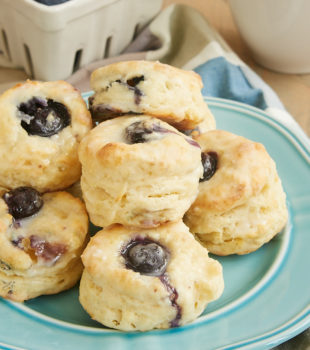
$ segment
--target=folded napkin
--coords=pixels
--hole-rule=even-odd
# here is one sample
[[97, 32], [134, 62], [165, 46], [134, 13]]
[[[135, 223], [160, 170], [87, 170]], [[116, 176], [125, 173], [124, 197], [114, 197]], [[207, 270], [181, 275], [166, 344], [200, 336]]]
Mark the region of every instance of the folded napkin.
[[264, 110], [271, 116], [296, 132], [300, 138], [308, 142], [308, 138], [294, 119], [285, 109], [275, 92], [233, 52], [224, 40], [219, 34], [198, 11], [188, 6], [176, 4], [167, 8], [156, 17], [127, 48], [121, 55], [98, 61], [90, 64], [73, 74], [68, 81], [82, 91], [90, 90], [89, 81], [90, 75], [93, 70], [104, 65], [119, 61], [139, 59], [152, 60], [157, 60], [177, 67], [196, 71], [202, 78], [204, 86], [202, 93], [206, 96], [220, 97], [245, 103]]

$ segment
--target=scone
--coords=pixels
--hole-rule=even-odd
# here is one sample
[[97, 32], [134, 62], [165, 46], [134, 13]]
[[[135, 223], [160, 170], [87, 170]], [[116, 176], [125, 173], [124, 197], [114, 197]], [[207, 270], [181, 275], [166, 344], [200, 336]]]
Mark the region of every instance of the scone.
[[91, 317], [106, 326], [126, 331], [145, 331], [157, 328], [162, 329], [181, 326], [196, 319], [204, 310], [208, 303], [220, 297], [224, 287], [222, 268], [219, 262], [208, 257], [207, 250], [200, 245], [189, 232], [183, 221], [167, 224], [151, 230], [129, 230], [118, 224], [99, 232], [93, 237], [82, 255], [82, 259], [85, 266], [80, 285], [80, 302]]
[[77, 153], [77, 147], [82, 138], [91, 129], [91, 116], [79, 92], [69, 84], [63, 81], [47, 82], [28, 81], [23, 84], [19, 84], [3, 93], [0, 97], [0, 187], [11, 189], [22, 186], [27, 186], [35, 188], [40, 192], [52, 191], [68, 187], [79, 179], [81, 171]]
[[201, 92], [202, 86], [202, 81], [199, 75], [192, 71], [187, 71], [168, 65], [158, 62], [142, 61], [131, 61], [115, 63], [100, 68], [94, 71], [91, 76], [91, 86], [95, 93], [89, 100], [90, 110], [95, 121], [101, 121], [125, 114], [148, 114], [166, 121], [180, 130], [194, 129], [200, 123], [204, 120], [209, 130], [216, 128], [214, 118], [203, 99]]
[[3, 193], [0, 200], [0, 296], [16, 301], [22, 301], [36, 297], [43, 294], [54, 294], [72, 287], [80, 278], [83, 267], [80, 256], [88, 240], [88, 217], [82, 202], [65, 192], [47, 193], [41, 196], [36, 190], [28, 187], [20, 187], [11, 191]]
[[286, 205], [286, 198], [274, 162], [269, 155], [263, 145], [222, 130], [214, 130], [201, 135], [196, 138], [202, 149], [202, 158], [204, 165], [204, 176], [199, 186], [199, 193], [194, 203], [186, 214], [184, 219], [190, 230], [210, 252], [220, 255], [237, 254], [244, 254], [254, 251], [270, 240], [284, 228], [288, 215]]
[[201, 152], [198, 143], [178, 131], [168, 124], [158, 119], [143, 115], [134, 117], [126, 116], [112, 119], [101, 123], [93, 129], [82, 141], [79, 148], [79, 156], [82, 166], [81, 187], [87, 210], [93, 224], [102, 227], [117, 223], [129, 226], [142, 227], [154, 227], [169, 221], [176, 221], [182, 218], [184, 214], [196, 197], [198, 190], [199, 179], [202, 175]]

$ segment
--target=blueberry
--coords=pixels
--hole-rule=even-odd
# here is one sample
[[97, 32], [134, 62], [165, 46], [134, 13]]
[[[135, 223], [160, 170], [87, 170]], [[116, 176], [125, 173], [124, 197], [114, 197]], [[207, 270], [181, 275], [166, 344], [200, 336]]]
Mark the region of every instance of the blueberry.
[[31, 235], [30, 238], [30, 248], [35, 251], [34, 252], [35, 256], [39, 257], [52, 264], [56, 263], [57, 260], [67, 251], [67, 247], [63, 244], [59, 243], [50, 243], [39, 237], [35, 235]]
[[128, 143], [132, 144], [139, 143], [143, 143], [154, 140], [162, 138], [165, 134], [174, 133], [172, 134], [178, 134], [172, 130], [166, 129], [159, 124], [151, 121], [145, 120], [141, 121], [135, 122], [129, 125], [125, 130], [125, 137]]
[[125, 82], [119, 79], [115, 80], [117, 83], [126, 85], [128, 89], [133, 91], [134, 93], [135, 98], [134, 100], [136, 105], [140, 104], [141, 100], [141, 97], [145, 95], [144, 94], [137, 86], [141, 81], [144, 81], [144, 77], [143, 75], [141, 76], [136, 76], [127, 80]]
[[5, 193], [3, 196], [3, 198], [8, 207], [10, 214], [16, 219], [20, 219], [31, 216], [38, 212], [43, 206], [43, 201], [39, 193], [35, 189], [28, 187], [19, 187], [15, 189]]
[[32, 259], [36, 261], [38, 258], [42, 259], [50, 265], [54, 265], [65, 252], [66, 254], [67, 248], [65, 244], [59, 243], [50, 243], [43, 238], [35, 235], [31, 235], [30, 237], [26, 237], [20, 236], [10, 242], [14, 245], [14, 246], [24, 251], [29, 254]]
[[33, 0], [35, 1], [42, 4], [50, 6], [61, 4], [66, 2], [70, 0]]
[[48, 137], [58, 133], [64, 128], [70, 124], [70, 115], [66, 106], [61, 103], [55, 101], [51, 99], [46, 100], [38, 97], [34, 97], [26, 102], [21, 103], [18, 107], [19, 112], [19, 116], [22, 120], [20, 125], [26, 130], [29, 135], [35, 135], [43, 137]]
[[132, 89], [134, 92], [135, 98], [134, 100], [136, 105], [140, 104], [141, 100], [141, 97], [145, 95], [144, 94], [137, 86], [141, 81], [144, 81], [144, 77], [143, 75], [141, 76], [137, 76], [127, 80], [126, 83], [129, 89]]
[[143, 75], [141, 76], [137, 76], [127, 80], [126, 82], [129, 86], [133, 87], [137, 87], [135, 86], [137, 85], [142, 81], [144, 81], [144, 77]]
[[153, 133], [153, 125], [151, 124], [147, 124], [147, 123], [143, 121], [139, 121], [131, 124], [127, 127], [125, 131], [126, 139], [130, 144], [141, 143], [147, 142], [148, 140], [149, 135]]
[[168, 254], [164, 248], [160, 244], [149, 239], [135, 239], [137, 240], [130, 241], [124, 249], [123, 248], [122, 255], [126, 262], [126, 267], [140, 273], [144, 275], [153, 276], [160, 276], [165, 273], [168, 260]]
[[218, 157], [217, 153], [215, 152], [202, 152], [201, 155], [203, 168], [204, 172], [203, 171], [203, 176], [200, 180], [200, 182], [206, 181], [210, 179], [213, 176], [217, 169]]

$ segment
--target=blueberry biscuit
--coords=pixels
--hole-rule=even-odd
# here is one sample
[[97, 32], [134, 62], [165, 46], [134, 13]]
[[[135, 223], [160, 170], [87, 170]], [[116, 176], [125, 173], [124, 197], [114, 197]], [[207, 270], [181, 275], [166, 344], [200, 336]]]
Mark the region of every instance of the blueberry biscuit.
[[167, 123], [152, 117], [143, 115], [131, 117], [125, 116], [103, 122], [97, 126], [82, 140], [79, 150], [79, 155], [82, 166], [81, 186], [88, 213], [93, 224], [102, 227], [117, 223], [129, 226], [144, 227], [153, 227], [169, 221], [176, 221], [181, 219], [197, 195], [199, 179], [202, 174], [202, 167], [200, 159], [201, 148], [195, 141], [181, 133]]
[[201, 93], [202, 83], [200, 76], [192, 71], [186, 71], [164, 64], [158, 62], [144, 61], [129, 61], [116, 63], [98, 69], [93, 72], [91, 76], [91, 86], [95, 93], [89, 100], [90, 108], [94, 120], [101, 121], [125, 114], [147, 114], [161, 119], [181, 130], [194, 129], [197, 125], [203, 121], [208, 130], [215, 128], [215, 120], [204, 101]]
[[66, 188], [79, 179], [81, 171], [77, 153], [77, 147], [81, 139], [91, 129], [91, 117], [86, 105], [78, 91], [69, 84], [63, 81], [49, 82], [28, 81], [23, 84], [19, 84], [3, 93], [0, 97], [0, 128], [1, 132], [0, 143], [0, 186], [9, 189], [21, 186], [29, 186], [43, 192]]
[[20, 187], [8, 192], [3, 192], [0, 201], [0, 296], [16, 301], [23, 301], [44, 294], [54, 294], [69, 288], [77, 282], [81, 275], [83, 267], [80, 256], [87, 241], [88, 219], [84, 206], [80, 200], [65, 192], [47, 193], [41, 196], [35, 189], [28, 187]]
[[199, 193], [194, 203], [186, 214], [184, 219], [190, 230], [210, 252], [220, 255], [237, 254], [244, 254], [254, 251], [273, 238], [285, 226], [288, 215], [286, 205], [286, 197], [276, 169], [276, 165], [267, 152], [263, 145], [225, 131], [213, 130], [201, 135], [196, 138], [202, 149], [202, 161], [204, 169], [204, 174], [199, 186]]
[[157, 328], [161, 329], [181, 326], [192, 321], [203, 312], [208, 303], [220, 297], [224, 287], [222, 268], [219, 262], [208, 257], [207, 251], [196, 241], [182, 221], [168, 224], [150, 230], [139, 229], [130, 230], [118, 225], [107, 228], [99, 232], [93, 237], [82, 255], [82, 259], [85, 266], [80, 285], [80, 301], [85, 310], [96, 320], [106, 326], [126, 331], [145, 331]]

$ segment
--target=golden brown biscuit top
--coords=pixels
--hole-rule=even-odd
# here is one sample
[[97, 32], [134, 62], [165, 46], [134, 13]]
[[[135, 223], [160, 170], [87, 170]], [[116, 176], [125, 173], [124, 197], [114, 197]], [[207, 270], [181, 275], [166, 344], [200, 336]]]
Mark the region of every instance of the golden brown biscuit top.
[[[115, 166], [128, 164], [128, 172], [132, 173], [136, 173], [135, 166], [142, 168], [151, 170], [166, 176], [176, 173], [178, 167], [183, 166], [192, 170], [197, 168], [196, 156], [200, 154], [200, 147], [196, 142], [161, 120], [144, 115], [137, 116], [125, 116], [113, 119], [103, 122], [89, 132], [82, 141], [79, 148], [79, 156], [83, 164], [87, 164], [87, 166], [92, 166], [91, 160], [95, 157], [98, 163]], [[146, 132], [144, 137], [147, 138], [142, 142], [137, 142], [128, 140], [128, 128], [135, 124], [140, 123], [146, 123], [151, 129], [150, 133]], [[128, 175], [123, 174], [125, 178]], [[140, 176], [137, 172], [136, 176]]]
[[199, 194], [195, 202], [196, 210], [205, 210], [217, 212], [224, 212], [243, 203], [252, 196], [260, 192], [266, 183], [275, 165], [262, 144], [254, 142], [245, 138], [223, 130], [213, 130], [194, 138], [201, 146], [202, 152], [208, 153], [213, 151], [217, 156], [217, 168], [215, 174], [208, 180], [200, 183], [199, 190]]
[[89, 100], [91, 113], [96, 120], [100, 121], [110, 119], [130, 112], [134, 113], [151, 115], [169, 123], [180, 130], [190, 130], [195, 128], [206, 118], [209, 130], [215, 128], [215, 121], [203, 98], [201, 91], [203, 84], [200, 76], [196, 73], [192, 71], [188, 71], [158, 62], [145, 61], [141, 60], [115, 63], [98, 69], [93, 72], [91, 76], [91, 86], [95, 93]]
[[126, 61], [114, 63], [97, 69], [91, 74], [91, 88], [94, 90], [99, 90], [103, 88], [102, 83], [106, 80], [116, 80], [122, 77], [126, 77], [128, 79], [135, 77], [144, 73], [155, 74], [155, 78], [159, 79], [163, 76], [174, 81], [180, 81], [180, 84], [184, 83], [198, 85], [201, 90], [203, 84], [200, 75], [192, 71], [189, 71], [177, 68], [170, 65], [165, 64], [155, 61], [136, 60], [138, 61]]

